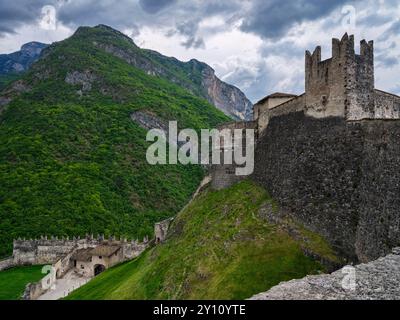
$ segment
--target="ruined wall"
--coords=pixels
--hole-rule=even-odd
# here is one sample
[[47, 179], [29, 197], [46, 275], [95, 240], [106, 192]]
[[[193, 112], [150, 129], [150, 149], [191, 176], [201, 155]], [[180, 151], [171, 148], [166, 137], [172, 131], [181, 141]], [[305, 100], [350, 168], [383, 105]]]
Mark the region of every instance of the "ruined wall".
[[370, 121], [348, 122], [338, 116], [324, 119], [317, 119], [305, 116], [303, 112], [298, 112], [271, 118], [269, 125], [256, 147], [255, 160], [255, 171], [252, 177], [266, 188], [282, 207], [289, 209], [297, 219], [313, 230], [322, 234], [340, 254], [353, 261], [368, 261], [388, 253], [391, 248], [400, 245], [400, 214], [398, 210], [400, 206], [400, 164], [400, 121]]

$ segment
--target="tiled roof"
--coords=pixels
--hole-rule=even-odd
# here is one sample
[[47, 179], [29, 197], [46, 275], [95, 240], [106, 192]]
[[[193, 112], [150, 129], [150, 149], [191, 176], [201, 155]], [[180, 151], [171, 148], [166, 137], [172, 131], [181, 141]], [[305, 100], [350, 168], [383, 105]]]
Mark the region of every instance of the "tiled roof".
[[80, 249], [75, 252], [72, 256], [73, 260], [89, 262], [93, 256], [100, 256], [109, 257], [111, 256], [119, 250], [122, 248], [119, 246], [100, 245], [95, 248]]
[[94, 256], [102, 256], [109, 257], [122, 248], [119, 246], [112, 246], [100, 245], [93, 249], [92, 248], [91, 255]]

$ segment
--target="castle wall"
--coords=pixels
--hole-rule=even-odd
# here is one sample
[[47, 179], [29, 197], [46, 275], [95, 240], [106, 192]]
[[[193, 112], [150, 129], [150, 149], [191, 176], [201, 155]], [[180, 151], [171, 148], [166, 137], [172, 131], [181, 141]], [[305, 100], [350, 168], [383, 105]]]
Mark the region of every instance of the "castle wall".
[[134, 241], [136, 242], [132, 242], [124, 243], [122, 248], [123, 252], [123, 258], [129, 260], [138, 257], [142, 252], [146, 250], [149, 245], [148, 241], [140, 242]]
[[18, 265], [43, 264], [51, 264], [56, 262], [57, 260], [66, 255], [77, 245], [77, 241], [69, 240], [43, 239], [38, 240], [14, 240], [14, 246], [13, 253], [14, 263]]
[[118, 240], [112, 239], [106, 240], [100, 237], [96, 239], [89, 237], [82, 239], [53, 239], [25, 240], [14, 240], [13, 261], [13, 265], [26, 265], [49, 264], [56, 264], [57, 270], [60, 274], [64, 274], [70, 268], [69, 259], [75, 250], [83, 248], [94, 248], [101, 244], [120, 245], [122, 248], [122, 252], [124, 259], [131, 259], [137, 256], [147, 248], [148, 244], [147, 240], [141, 243], [137, 241], [133, 241], [129, 242], [125, 240]]
[[[223, 156], [221, 156], [221, 165], [212, 165], [210, 170], [212, 178], [211, 182], [211, 186], [214, 190], [218, 190], [222, 189], [227, 188], [244, 179], [247, 176], [240, 176], [236, 175], [236, 168], [240, 167], [234, 163], [230, 164], [225, 164], [223, 160]], [[258, 135], [257, 128], [257, 121], [252, 121], [246, 122], [233, 122], [222, 125], [218, 127], [218, 130], [227, 129], [235, 130], [236, 129], [242, 130], [251, 129], [255, 130], [255, 138], [256, 140]], [[243, 140], [242, 146], [243, 148], [243, 155], [246, 151], [246, 137], [245, 133], [242, 134]]]
[[269, 118], [271, 118], [291, 113], [302, 111], [305, 109], [305, 95], [303, 94], [285, 103], [275, 107], [270, 110], [269, 114]]
[[14, 266], [14, 262], [13, 258], [6, 258], [8, 259], [4, 259], [0, 260], [0, 271], [8, 269]]
[[400, 119], [400, 97], [395, 95], [378, 90], [374, 90], [374, 95], [375, 106], [374, 113], [374, 118], [379, 119]]
[[167, 219], [163, 221], [155, 224], [155, 228], [154, 231], [155, 235], [155, 239], [156, 243], [160, 243], [165, 241], [166, 239], [169, 227], [173, 219]]
[[22, 299], [23, 300], [35, 300], [38, 298], [47, 291], [47, 289], [43, 289], [44, 287], [46, 288], [46, 286], [43, 286], [42, 281], [40, 281], [36, 283], [31, 283], [27, 285], [23, 294]]
[[94, 272], [93, 263], [89, 261], [77, 261], [76, 264], [76, 269], [75, 267], [76, 272], [82, 276], [89, 278], [94, 277]]
[[332, 58], [321, 62], [321, 47], [317, 47], [312, 55], [307, 50], [305, 61], [306, 112], [307, 115], [317, 118], [336, 117], [344, 117], [349, 121], [377, 118], [375, 114], [374, 71], [374, 50], [372, 41], [367, 43], [364, 39], [360, 44], [360, 54], [355, 54], [354, 43], [354, 36], [349, 36], [346, 34], [341, 40], [335, 39], [332, 40]]
[[282, 104], [293, 99], [293, 97], [271, 97], [267, 99], [264, 102], [256, 104], [254, 107], [253, 120], [257, 120], [262, 114], [262, 113], [267, 112], [271, 109], [276, 107], [277, 106]]
[[268, 127], [256, 146], [255, 159], [255, 170], [252, 178], [264, 186], [282, 207], [293, 213], [293, 217], [312, 230], [323, 235], [338, 252], [352, 261], [368, 261], [379, 257], [389, 252], [392, 247], [400, 246], [400, 184], [400, 146], [398, 138], [400, 134], [400, 121], [379, 121], [381, 120], [349, 122], [340, 117], [318, 119], [306, 116], [303, 111], [270, 118]]
[[347, 46], [347, 42], [338, 43], [334, 39], [333, 46], [333, 55], [331, 59], [321, 61], [321, 47], [317, 47], [312, 55], [307, 50], [305, 62], [305, 84], [306, 94], [307, 115], [312, 116], [316, 118], [320, 118], [332, 116], [339, 116], [344, 117], [345, 113], [345, 95], [344, 80], [345, 74], [344, 67], [346, 63]]
[[360, 44], [360, 55], [351, 54], [347, 59], [347, 71], [345, 80], [347, 105], [346, 108], [346, 116], [347, 120], [357, 120], [374, 118], [374, 66], [373, 43], [372, 41], [368, 43], [364, 40]]
[[[270, 117], [275, 115], [280, 113], [278, 112], [292, 112], [293, 108], [292, 106], [294, 105], [298, 106], [299, 102], [304, 104], [304, 100], [302, 96], [299, 97], [286, 97], [270, 98], [266, 99], [263, 103], [259, 103], [254, 106], [253, 116], [254, 114], [254, 120], [257, 124], [257, 128], [259, 135], [263, 132], [268, 125]], [[295, 110], [299, 109], [303, 110], [304, 106], [303, 105], [298, 107], [300, 108], [294, 107]]]

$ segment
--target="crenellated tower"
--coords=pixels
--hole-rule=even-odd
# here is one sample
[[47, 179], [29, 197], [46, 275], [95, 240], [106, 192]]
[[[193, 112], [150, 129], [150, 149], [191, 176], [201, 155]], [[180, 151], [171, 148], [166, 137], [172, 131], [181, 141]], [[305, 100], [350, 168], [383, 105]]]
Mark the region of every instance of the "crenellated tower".
[[346, 33], [341, 40], [337, 39], [332, 39], [332, 58], [322, 61], [321, 58], [321, 46], [316, 47], [312, 54], [307, 50], [305, 57], [305, 94], [306, 114], [316, 117], [322, 117], [335, 116], [344, 117], [348, 120], [356, 120], [370, 118], [374, 118], [374, 63], [373, 42], [360, 41], [360, 54], [355, 54], [354, 36], [348, 36]]

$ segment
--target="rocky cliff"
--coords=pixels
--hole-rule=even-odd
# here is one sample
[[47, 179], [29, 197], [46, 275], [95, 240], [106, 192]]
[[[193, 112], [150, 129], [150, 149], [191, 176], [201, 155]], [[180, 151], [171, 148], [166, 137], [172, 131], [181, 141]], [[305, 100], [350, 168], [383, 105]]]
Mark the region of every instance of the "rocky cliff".
[[[110, 37], [111, 33], [126, 40], [126, 46], [117, 46], [107, 41], [94, 43], [94, 45], [136, 67], [146, 72], [147, 74], [164, 78], [183, 87], [192, 93], [205, 99], [229, 116], [235, 119], [251, 119], [252, 115], [252, 104], [246, 97], [244, 93], [237, 88], [222, 81], [215, 75], [215, 71], [208, 65], [195, 59], [185, 62], [180, 61], [175, 58], [165, 56], [155, 51], [142, 49], [135, 45], [131, 39], [118, 31], [104, 25], [96, 27], [98, 31], [101, 30]], [[86, 27], [80, 27], [76, 33], [77, 35], [88, 30]]]
[[191, 60], [189, 63], [200, 66], [202, 77], [202, 84], [207, 93], [206, 97], [209, 101], [226, 114], [231, 116], [236, 119], [252, 120], [252, 104], [241, 91], [237, 88], [222, 81], [215, 75], [215, 71], [209, 66], [196, 60]]
[[[104, 25], [100, 25], [96, 27], [97, 32], [103, 31], [104, 38], [104, 42], [93, 41], [93, 45], [123, 60], [131, 65], [144, 71], [149, 75], [163, 78], [181, 86], [197, 96], [205, 99], [229, 116], [235, 119], [252, 119], [252, 104], [247, 98], [244, 93], [236, 87], [222, 81], [215, 75], [215, 71], [208, 65], [202, 62], [193, 59], [187, 62], [183, 62], [171, 57], [167, 57], [155, 51], [142, 49], [135, 45], [132, 39], [118, 31]], [[36, 42], [32, 42], [22, 46], [21, 51], [10, 54], [0, 55], [0, 76], [15, 73], [20, 73], [26, 71], [39, 57], [43, 49], [49, 45]], [[111, 41], [107, 41], [107, 38], [111, 40], [115, 37], [126, 40], [124, 45], [116, 45]], [[75, 32], [76, 36], [90, 32], [90, 28], [82, 27]]]

